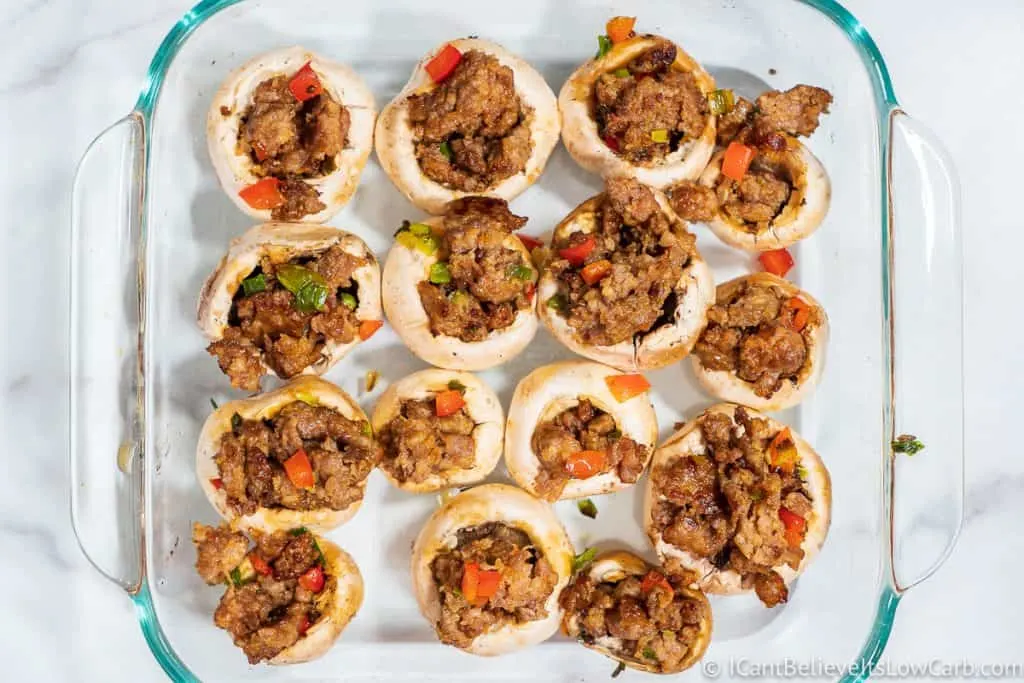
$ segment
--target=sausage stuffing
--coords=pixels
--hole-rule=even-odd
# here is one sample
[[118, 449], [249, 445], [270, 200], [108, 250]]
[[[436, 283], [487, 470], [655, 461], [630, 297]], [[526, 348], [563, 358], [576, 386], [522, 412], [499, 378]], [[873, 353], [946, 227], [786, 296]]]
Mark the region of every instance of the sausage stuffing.
[[[193, 529], [193, 539], [197, 553], [197, 569], [203, 580], [212, 585], [227, 582], [228, 586], [214, 613], [214, 625], [229, 632], [235, 645], [243, 650], [251, 665], [270, 660], [295, 643], [323, 616], [321, 609], [336, 590], [337, 578], [325, 571], [323, 556], [313, 535], [303, 530], [281, 531], [256, 536], [256, 544], [251, 549], [248, 537], [225, 526], [217, 528], [195, 523]], [[317, 590], [304, 587], [299, 579], [318, 573], [324, 580], [311, 583]]]
[[761, 397], [770, 399], [786, 380], [796, 381], [807, 360], [809, 344], [807, 336], [818, 322], [819, 311], [800, 300], [800, 304], [808, 310], [806, 320], [798, 316], [799, 308], [791, 303], [799, 297], [791, 297], [778, 286], [741, 281], [737, 286], [719, 289], [717, 302], [708, 312], [709, 323], [693, 350], [705, 369], [735, 373], [737, 377], [752, 384], [754, 392]]
[[751, 417], [743, 407], [736, 407], [734, 418], [720, 413], [706, 413], [697, 420], [708, 450], [705, 455], [689, 455], [653, 469], [652, 484], [657, 501], [652, 510], [653, 524], [667, 543], [710, 561], [721, 570], [733, 570], [741, 575], [743, 588], [753, 588], [764, 604], [769, 607], [787, 601], [788, 593], [785, 583], [776, 570], [783, 565], [798, 568], [804, 556], [802, 544], [812, 504], [791, 436], [773, 429], [767, 420]]
[[475, 444], [473, 433], [476, 426], [464, 406], [453, 414], [442, 417], [437, 417], [434, 399], [402, 401], [398, 414], [378, 433], [383, 450], [382, 468], [400, 482], [422, 483], [431, 477], [442, 474], [451, 469], [468, 469], [473, 467], [475, 462]]
[[[329, 408], [296, 401], [285, 406], [270, 419], [233, 419], [232, 430], [223, 435], [215, 460], [220, 476], [220, 485], [227, 495], [228, 505], [241, 516], [251, 514], [261, 507], [297, 510], [329, 509], [342, 510], [362, 498], [364, 482], [381, 458], [381, 448], [371, 435], [369, 423], [365, 420], [353, 421]], [[313, 485], [296, 484], [283, 464], [301, 452], [312, 471]]]
[[351, 121], [349, 111], [326, 90], [301, 102], [290, 90], [291, 75], [278, 75], [261, 82], [255, 89], [252, 102], [242, 115], [237, 144], [239, 152], [250, 157], [254, 175], [281, 179], [280, 190], [286, 201], [271, 211], [273, 220], [298, 220], [307, 215], [317, 213], [325, 208], [315, 188], [304, 181], [322, 177], [334, 171], [338, 155], [345, 148]]
[[644, 470], [650, 449], [623, 435], [612, 416], [596, 407], [589, 400], [581, 399], [578, 404], [537, 425], [532, 438], [532, 447], [540, 463], [535, 485], [539, 497], [553, 502], [558, 499], [569, 480], [573, 478], [569, 462], [573, 456], [585, 450], [603, 454], [602, 465], [595, 471], [588, 471], [587, 477], [613, 470], [624, 483], [635, 483]]
[[661, 209], [650, 189], [631, 178], [610, 178], [601, 198], [593, 233], [575, 232], [554, 245], [556, 257], [548, 266], [559, 282], [558, 294], [547, 301], [547, 305], [564, 317], [579, 339], [585, 344], [604, 346], [630, 341], [674, 320], [678, 283], [696, 250], [694, 237], [679, 223], [670, 219]]
[[483, 192], [491, 189], [501, 181], [524, 170], [533, 148], [530, 127], [533, 112], [521, 99], [516, 91], [513, 71], [491, 55], [475, 50], [466, 51], [450, 76], [432, 90], [411, 96], [408, 100], [409, 121], [415, 142], [415, 154], [424, 175], [450, 189], [466, 192]]
[[[279, 377], [288, 379], [299, 374], [322, 358], [326, 342], [350, 343], [358, 334], [360, 322], [356, 316], [359, 290], [352, 276], [357, 269], [367, 264], [367, 260], [349, 254], [336, 245], [318, 256], [280, 263], [264, 255], [259, 266], [243, 282], [236, 292], [228, 322], [221, 339], [210, 344], [207, 351], [217, 359], [222, 371], [228, 375], [234, 387], [250, 391], [259, 390], [265, 362]], [[319, 298], [309, 296], [313, 291], [320, 292]], [[299, 284], [307, 286], [304, 293]]]
[[640, 164], [654, 162], [679, 149], [681, 145], [701, 136], [707, 124], [710, 108], [692, 73], [673, 68], [677, 52], [676, 46], [669, 41], [659, 40], [658, 44], [635, 58], [624, 67], [601, 75], [594, 86], [594, 115], [600, 136], [613, 151], [633, 163]]
[[437, 585], [442, 614], [435, 626], [441, 642], [463, 648], [468, 647], [476, 637], [504, 624], [520, 624], [548, 617], [547, 602], [557, 583], [557, 574], [526, 532], [500, 522], [488, 522], [483, 524], [458, 530], [456, 547], [438, 554], [431, 562], [431, 573]]
[[451, 202], [444, 220], [444, 229], [441, 235], [432, 237], [437, 243], [439, 262], [432, 270], [433, 278], [421, 281], [417, 288], [433, 334], [451, 336], [466, 342], [484, 341], [491, 332], [503, 330], [513, 324], [519, 312], [532, 309], [536, 275], [528, 258], [520, 251], [505, 244], [511, 232], [525, 225], [526, 220], [511, 213], [503, 200], [481, 197], [468, 197]]

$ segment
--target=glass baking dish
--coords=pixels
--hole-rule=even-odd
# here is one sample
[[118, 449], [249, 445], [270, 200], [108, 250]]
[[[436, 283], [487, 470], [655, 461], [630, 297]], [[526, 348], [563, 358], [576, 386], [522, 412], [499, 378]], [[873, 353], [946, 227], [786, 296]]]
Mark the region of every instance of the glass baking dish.
[[[333, 650], [314, 663], [282, 668], [250, 667], [210, 618], [221, 591], [204, 586], [193, 570], [190, 522], [216, 520], [194, 479], [193, 458], [198, 431], [211, 403], [233, 397], [193, 321], [200, 284], [232, 239], [251, 224], [220, 190], [207, 157], [204, 123], [210, 97], [228, 71], [259, 51], [298, 43], [353, 66], [371, 86], [381, 107], [400, 90], [415, 61], [431, 47], [453, 37], [475, 33], [503, 44], [538, 67], [556, 92], [571, 70], [590, 55], [607, 18], [620, 12], [638, 16], [641, 30], [667, 35], [705, 64], [719, 83], [749, 97], [767, 88], [807, 83], [831, 89], [836, 103], [809, 144], [832, 176], [831, 210], [821, 230], [793, 250], [798, 264], [791, 277], [824, 303], [833, 325], [828, 368], [814, 397], [783, 415], [816, 447], [833, 474], [834, 508], [830, 539], [785, 606], [769, 610], [744, 597], [714, 599], [715, 637], [703, 663], [690, 676], [790, 678], [798, 669], [835, 679], [864, 680], [885, 649], [902, 593], [934, 572], [954, 546], [962, 514], [961, 248], [955, 174], [941, 146], [899, 108], [883, 59], [867, 32], [844, 8], [830, 0], [717, 0], [606, 2], [523, 0], [513, 3], [399, 0], [347, 4], [328, 0], [205, 0], [189, 11], [167, 35], [155, 56], [135, 109], [94, 140], [81, 162], [74, 189], [71, 319], [70, 447], [72, 519], [83, 550], [99, 571], [122, 586], [134, 601], [144, 635], [160, 665], [174, 680], [583, 680], [611, 673], [612, 663], [559, 636], [516, 657], [482, 660], [439, 645], [416, 608], [407, 571], [411, 542], [437, 498], [400, 493], [372, 474], [365, 506], [352, 522], [329, 534], [359, 562], [368, 587], [363, 608]], [[514, 202], [513, 210], [530, 218], [527, 233], [547, 236], [563, 214], [600, 189], [600, 181], [579, 169], [560, 147], [537, 185]], [[361, 235], [382, 259], [397, 224], [418, 215], [371, 160], [355, 200], [330, 223]], [[652, 556], [640, 530], [638, 496], [629, 491], [597, 499], [598, 520], [583, 519], [570, 501], [556, 507], [577, 545], [626, 545]], [[370, 409], [381, 388], [367, 394], [362, 378], [369, 369], [382, 371], [382, 386], [422, 366], [387, 327], [326, 374]], [[675, 423], [710, 404], [685, 366], [650, 373], [663, 438]], [[542, 330], [526, 353], [506, 366], [483, 374], [507, 404], [516, 381], [535, 366], [571, 355]], [[751, 257], [722, 245], [700, 225], [697, 243], [720, 281], [757, 268]], [[913, 459], [892, 453], [891, 441], [905, 431], [918, 435], [927, 448]]]

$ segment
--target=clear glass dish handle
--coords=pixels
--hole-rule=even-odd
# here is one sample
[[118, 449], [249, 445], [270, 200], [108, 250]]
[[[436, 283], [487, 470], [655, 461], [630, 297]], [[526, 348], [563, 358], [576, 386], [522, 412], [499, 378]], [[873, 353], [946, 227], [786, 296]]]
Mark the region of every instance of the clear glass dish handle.
[[[893, 399], [884, 416], [884, 431], [890, 443], [891, 488], [888, 492], [892, 583], [897, 592], [907, 590], [932, 575], [951, 553], [961, 528], [963, 512], [963, 321], [962, 242], [959, 207], [960, 188], [953, 163], [943, 146], [927, 129], [896, 107], [891, 113], [888, 162], [890, 196], [886, 264], [890, 286], [886, 296], [889, 325], [889, 381]], [[912, 455], [912, 438], [921, 442], [925, 448]]]
[[109, 127], [90, 144], [79, 164], [73, 184], [70, 271], [71, 294], [70, 299], [70, 499], [72, 524], [82, 552], [101, 574], [133, 594], [140, 588], [143, 572], [140, 540], [142, 512], [141, 421], [141, 312], [139, 251], [145, 162], [145, 130], [141, 116], [132, 113]]

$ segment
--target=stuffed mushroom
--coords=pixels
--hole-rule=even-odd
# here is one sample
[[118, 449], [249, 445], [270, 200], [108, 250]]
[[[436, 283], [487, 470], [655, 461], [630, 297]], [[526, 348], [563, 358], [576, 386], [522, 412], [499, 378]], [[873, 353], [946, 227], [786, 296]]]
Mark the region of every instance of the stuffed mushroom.
[[362, 504], [368, 476], [381, 459], [381, 448], [373, 437], [369, 421], [356, 402], [337, 386], [316, 377], [300, 377], [277, 390], [251, 398], [223, 404], [205, 421], [197, 447], [196, 470], [200, 486], [215, 509], [226, 520], [239, 527], [269, 531], [304, 526], [317, 531], [326, 531], [348, 521]]
[[560, 120], [555, 96], [540, 74], [524, 61], [493, 42], [474, 38], [456, 39], [430, 52], [416, 67], [410, 79], [398, 96], [385, 107], [376, 125], [376, 152], [381, 164], [397, 188], [417, 207], [432, 214], [442, 214], [450, 201], [467, 195], [486, 195], [511, 201], [537, 180], [559, 138]]
[[711, 271], [698, 252], [694, 237], [671, 209], [663, 195], [629, 178], [608, 178], [605, 192], [584, 202], [555, 228], [552, 244], [553, 258], [546, 266], [538, 286], [538, 314], [554, 336], [574, 352], [625, 371], [663, 367], [681, 359], [689, 353], [705, 325], [707, 311], [714, 301], [714, 287]]
[[623, 27], [624, 17], [617, 17], [608, 23], [609, 35], [600, 37], [601, 48], [597, 56], [577, 69], [561, 89], [558, 102], [563, 119], [563, 140], [569, 152], [582, 167], [603, 177], [622, 176], [633, 177], [651, 187], [662, 188], [679, 181], [696, 179], [704, 169], [714, 149], [717, 120], [708, 102], [716, 90], [714, 79], [678, 45], [660, 36], [633, 34], [631, 20]]
[[519, 383], [512, 398], [505, 434], [505, 464], [510, 474], [520, 486], [534, 495], [549, 501], [608, 493], [625, 488], [635, 483], [644, 471], [653, 451], [658, 433], [655, 413], [646, 390], [650, 386], [641, 375], [623, 375], [613, 368], [593, 362], [576, 361], [559, 363], [536, 369]]
[[651, 673], [669, 674], [682, 672], [701, 659], [709, 645], [712, 628], [712, 612], [706, 597], [679, 578], [665, 574], [632, 553], [618, 551], [599, 556], [589, 565], [580, 570], [559, 598], [563, 613], [562, 629], [567, 636], [631, 668]]
[[829, 328], [825, 311], [815, 299], [786, 280], [766, 272], [740, 277], [718, 286], [716, 304], [708, 312], [709, 323], [691, 354], [692, 367], [703, 387], [716, 398], [767, 411], [781, 410], [796, 405], [812, 391], [822, 373]]
[[282, 223], [269, 223], [254, 227], [235, 241], [202, 288], [197, 313], [198, 325], [211, 342], [207, 349], [236, 388], [258, 391], [262, 376], [268, 373], [286, 379], [302, 374], [322, 374], [354, 347], [374, 333], [382, 323], [379, 267], [373, 254], [359, 238], [332, 227]]
[[352, 197], [372, 148], [376, 110], [372, 92], [352, 69], [297, 46], [260, 54], [230, 74], [215, 95], [207, 117], [208, 148], [217, 176], [226, 193], [242, 211], [259, 220], [325, 222]]
[[196, 570], [209, 585], [228, 584], [214, 614], [215, 625], [229, 632], [235, 645], [245, 653], [250, 664], [265, 662], [276, 665], [306, 662], [321, 656], [329, 650], [362, 605], [363, 583], [358, 567], [350, 556], [333, 543], [302, 528], [253, 534], [254, 547], [246, 535], [226, 526], [210, 527], [195, 522], [192, 536], [197, 552]]
[[820, 458], [806, 441], [784, 424], [740, 405], [717, 404], [681, 428], [655, 451], [647, 487], [644, 515], [646, 531], [667, 569], [675, 565], [696, 572], [700, 588], [709, 593], [728, 594], [753, 591], [768, 608], [788, 601], [788, 585], [807, 567], [825, 541], [830, 522], [831, 500], [830, 476]]
[[386, 260], [383, 275], [383, 307], [393, 328], [413, 353], [432, 365], [448, 369], [479, 370], [502, 364], [523, 351], [538, 329], [534, 303], [537, 276], [529, 251], [515, 233], [527, 220], [512, 214], [504, 200], [485, 197], [467, 197], [451, 202], [444, 217], [433, 218], [421, 223], [405, 224], [398, 233]]
[[501, 456], [504, 415], [500, 402], [492, 390], [473, 375], [465, 372], [430, 369], [414, 373], [389, 386], [380, 398], [372, 414], [372, 425], [383, 450], [380, 468], [390, 482], [398, 488], [414, 492], [431, 492], [446, 488], [478, 483], [491, 473]]
[[821, 114], [827, 112], [833, 98], [827, 90], [799, 84], [786, 92], [770, 91], [758, 97], [756, 106], [742, 98], [720, 119], [719, 142], [724, 148], [713, 157], [697, 183], [681, 183], [668, 192], [676, 212], [685, 220], [705, 222], [720, 239], [731, 246], [750, 251], [765, 251], [784, 248], [812, 234], [821, 224], [829, 208], [831, 190], [828, 175], [819, 161], [796, 137], [811, 135], [817, 128]]
[[500, 655], [544, 641], [557, 631], [560, 619], [558, 596], [571, 578], [574, 549], [550, 506], [515, 487], [497, 484], [474, 487], [449, 500], [432, 515], [414, 543], [412, 563], [413, 585], [420, 608], [442, 642], [477, 655]]

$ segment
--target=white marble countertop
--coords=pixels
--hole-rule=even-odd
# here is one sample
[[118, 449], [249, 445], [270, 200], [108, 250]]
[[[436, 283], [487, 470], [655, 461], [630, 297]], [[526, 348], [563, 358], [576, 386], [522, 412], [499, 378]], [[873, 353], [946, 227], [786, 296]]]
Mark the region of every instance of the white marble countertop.
[[[86, 565], [68, 525], [65, 449], [66, 433], [46, 415], [65, 410], [66, 311], [49, 298], [54, 284], [66, 287], [68, 196], [74, 165], [92, 136], [131, 108], [158, 40], [189, 6], [183, 0], [7, 0], [0, 11], [0, 105], [5, 163], [0, 170], [0, 199], [7, 212], [4, 278], [0, 428], [7, 443], [0, 509], [0, 578], [12, 584], [0, 598], [0, 653], [5, 653], [4, 679], [14, 681], [157, 681], [163, 676], [145, 646], [129, 599]], [[890, 662], [964, 661], [975, 664], [1024, 663], [1021, 647], [1024, 594], [1002, 587], [1015, 585], [1024, 555], [1024, 536], [1016, 532], [1024, 515], [1024, 457], [1007, 428], [1016, 422], [1010, 411], [1024, 383], [1024, 364], [1009, 357], [1024, 329], [1013, 288], [1023, 286], [1024, 225], [1018, 208], [1024, 140], [1017, 118], [1024, 109], [1024, 38], [1024, 4], [1010, 0], [900, 0], [848, 0], [848, 6], [870, 29], [890, 65], [898, 94], [906, 109], [930, 126], [947, 144], [962, 174], [966, 255], [967, 493], [965, 525], [958, 549], [939, 573], [904, 599], [886, 655]]]

